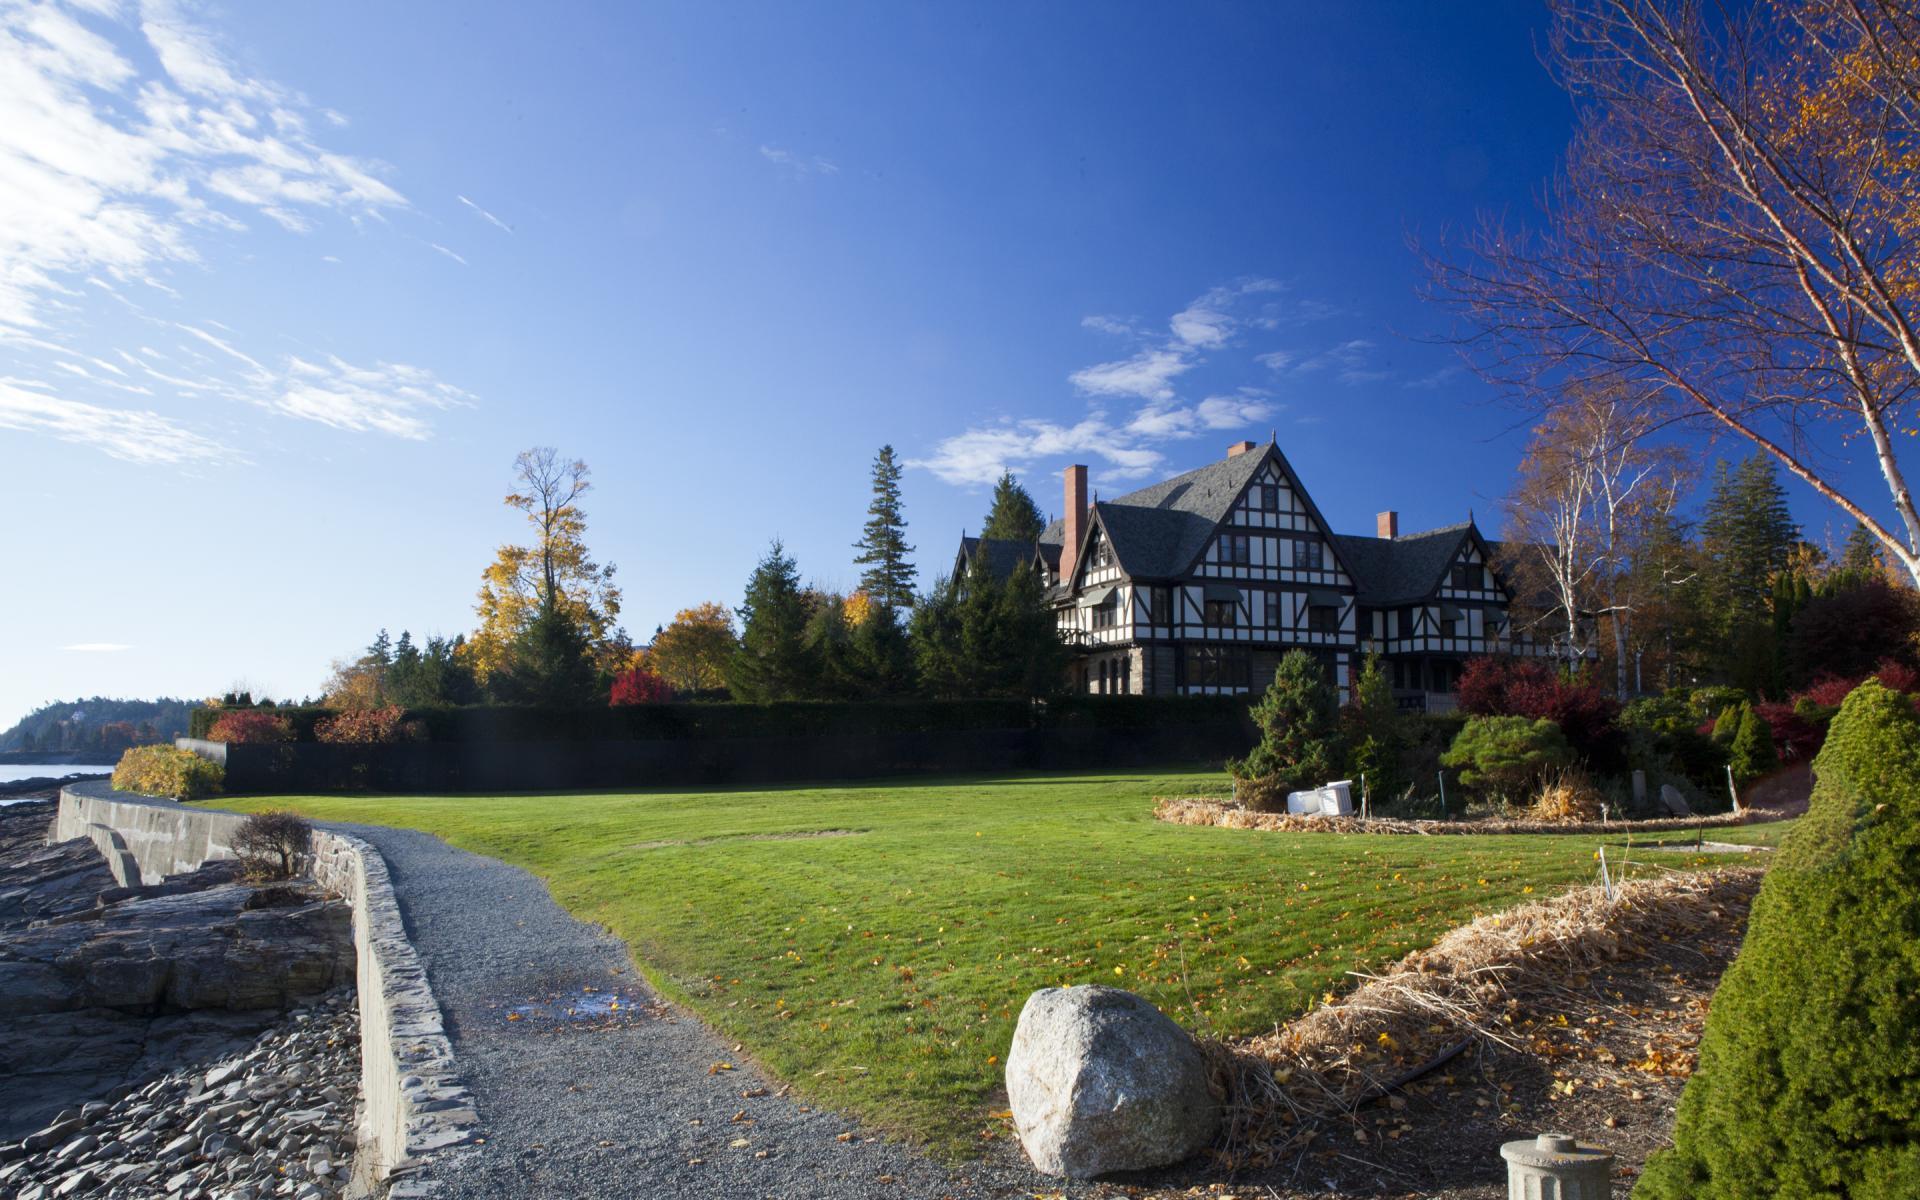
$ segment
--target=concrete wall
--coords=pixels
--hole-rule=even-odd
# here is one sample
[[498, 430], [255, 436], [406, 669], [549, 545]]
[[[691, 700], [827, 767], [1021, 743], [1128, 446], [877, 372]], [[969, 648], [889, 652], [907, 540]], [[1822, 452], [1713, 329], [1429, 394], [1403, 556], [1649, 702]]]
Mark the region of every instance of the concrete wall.
[[[476, 1133], [476, 1113], [461, 1081], [425, 971], [406, 933], [384, 860], [370, 844], [345, 833], [319, 829], [314, 834], [312, 872], [317, 884], [349, 901], [354, 921], [361, 1034], [363, 1116], [358, 1176], [381, 1180], [437, 1151], [470, 1142]], [[91, 838], [122, 883], [152, 882], [234, 855], [230, 843], [244, 816], [118, 792], [103, 782], [72, 785], [62, 791], [55, 827], [56, 839]]]

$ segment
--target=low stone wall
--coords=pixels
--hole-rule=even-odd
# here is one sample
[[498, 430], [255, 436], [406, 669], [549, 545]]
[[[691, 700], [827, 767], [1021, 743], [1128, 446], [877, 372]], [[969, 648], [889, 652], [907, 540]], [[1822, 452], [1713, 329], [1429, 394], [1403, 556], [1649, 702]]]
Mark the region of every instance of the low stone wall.
[[[312, 873], [317, 883], [349, 901], [353, 910], [361, 1031], [363, 1117], [360, 1174], [379, 1182], [436, 1152], [471, 1141], [478, 1119], [460, 1078], [424, 968], [406, 934], [385, 862], [373, 846], [348, 834], [318, 829], [314, 836]], [[62, 790], [55, 826], [56, 839], [89, 838], [100, 848], [121, 883], [148, 882], [195, 869], [207, 861], [234, 857], [230, 842], [244, 816], [117, 792], [105, 783], [74, 784]]]

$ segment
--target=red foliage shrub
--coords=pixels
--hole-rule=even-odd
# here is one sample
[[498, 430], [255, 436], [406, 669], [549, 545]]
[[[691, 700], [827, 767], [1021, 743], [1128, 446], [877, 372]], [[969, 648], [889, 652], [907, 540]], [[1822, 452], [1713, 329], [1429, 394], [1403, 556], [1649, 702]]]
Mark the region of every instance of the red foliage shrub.
[[1860, 681], [1856, 679], [1845, 679], [1829, 674], [1823, 674], [1805, 691], [1790, 697], [1790, 702], [1805, 698], [1824, 708], [1837, 709]]
[[294, 732], [290, 722], [285, 718], [265, 711], [251, 709], [227, 711], [216, 720], [209, 732], [209, 740], [233, 744], [261, 744], [284, 743], [294, 740]]
[[614, 706], [663, 703], [670, 701], [673, 696], [672, 688], [661, 677], [643, 669], [634, 669], [620, 673], [613, 682], [610, 697], [610, 705]]
[[1618, 724], [1620, 706], [1617, 700], [1592, 680], [1567, 680], [1551, 665], [1540, 660], [1491, 656], [1467, 660], [1456, 688], [1460, 708], [1473, 715], [1512, 716], [1551, 720], [1558, 725], [1575, 751], [1592, 768], [1605, 774], [1624, 767], [1625, 736]]
[[1882, 685], [1893, 691], [1908, 694], [1920, 693], [1920, 672], [1902, 662], [1891, 659], [1883, 659], [1878, 666], [1875, 676]]
[[1754, 706], [1754, 712], [1769, 728], [1778, 758], [1783, 763], [1803, 761], [1817, 754], [1824, 742], [1831, 712], [1809, 713], [1807, 709], [1792, 702], [1762, 702]]
[[316, 740], [325, 743], [364, 744], [387, 744], [411, 739], [418, 734], [418, 728], [403, 721], [405, 711], [401, 706], [394, 705], [381, 708], [349, 710], [318, 722], [315, 727]]

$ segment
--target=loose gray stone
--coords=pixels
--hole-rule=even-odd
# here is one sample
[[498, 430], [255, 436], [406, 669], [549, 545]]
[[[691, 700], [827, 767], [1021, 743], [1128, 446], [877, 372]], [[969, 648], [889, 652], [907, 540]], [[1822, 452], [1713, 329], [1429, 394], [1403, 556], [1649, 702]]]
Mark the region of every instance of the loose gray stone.
[[1116, 1171], [1145, 1169], [1178, 1163], [1205, 1148], [1219, 1130], [1220, 1104], [1210, 1090], [1206, 1062], [1189, 1034], [1146, 1001], [1119, 988], [1047, 988], [1031, 994], [1019, 1018], [1007, 1060], [1006, 1079], [1014, 1120], [1024, 1149], [1037, 1168], [1048, 1174], [1084, 1179]]

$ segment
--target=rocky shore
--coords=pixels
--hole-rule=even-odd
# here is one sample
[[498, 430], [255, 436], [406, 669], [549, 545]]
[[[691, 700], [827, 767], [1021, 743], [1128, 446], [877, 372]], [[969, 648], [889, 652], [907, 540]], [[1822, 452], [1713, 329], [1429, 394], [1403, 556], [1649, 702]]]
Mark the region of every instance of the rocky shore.
[[0, 1195], [26, 1197], [86, 1196], [201, 1197], [331, 1196], [338, 1192], [351, 1158], [359, 1076], [351, 919], [348, 907], [305, 880], [253, 885], [223, 861], [151, 886], [119, 887], [90, 840], [48, 844], [52, 803], [0, 806]]
[[342, 989], [313, 1007], [297, 1009], [243, 1052], [205, 1067], [177, 1068], [111, 1102], [95, 1101], [64, 1110], [21, 1142], [0, 1147], [0, 1193], [25, 1200], [73, 1197], [256, 1200], [267, 1197], [321, 1200], [339, 1195], [351, 1176], [359, 1074], [358, 1023], [351, 991]]

